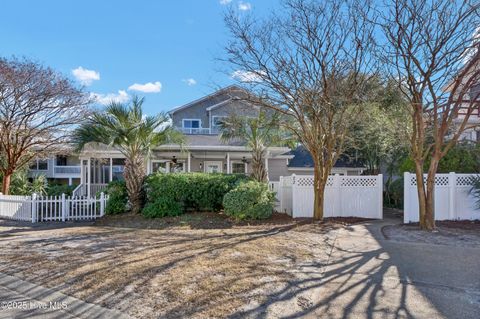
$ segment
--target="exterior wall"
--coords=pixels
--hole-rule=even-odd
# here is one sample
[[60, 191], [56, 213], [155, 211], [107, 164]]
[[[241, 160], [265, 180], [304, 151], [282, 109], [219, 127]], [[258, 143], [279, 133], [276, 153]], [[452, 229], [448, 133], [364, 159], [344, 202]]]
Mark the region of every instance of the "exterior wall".
[[288, 176], [292, 174], [288, 171], [287, 163], [287, 159], [278, 159], [272, 158], [268, 160], [268, 170], [269, 180], [272, 181], [279, 181], [281, 175], [282, 176]]
[[173, 126], [180, 128], [182, 127], [182, 119], [201, 119], [201, 128], [210, 128], [210, 120], [206, 108], [221, 102], [229, 98], [230, 98], [226, 93], [217, 95], [186, 108], [178, 111], [172, 114], [172, 118]]
[[236, 101], [232, 101], [210, 111], [210, 127], [212, 127], [213, 121], [213, 117], [217, 116], [228, 117], [233, 115], [237, 115], [241, 114], [242, 116], [251, 117], [257, 117], [259, 112], [257, 108], [250, 106], [244, 102], [237, 100]]

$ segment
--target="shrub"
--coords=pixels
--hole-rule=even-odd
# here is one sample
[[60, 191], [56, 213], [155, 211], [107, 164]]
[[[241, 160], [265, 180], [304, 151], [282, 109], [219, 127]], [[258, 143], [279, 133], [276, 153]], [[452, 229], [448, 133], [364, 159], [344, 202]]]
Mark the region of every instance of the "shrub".
[[127, 205], [128, 201], [128, 197], [125, 182], [121, 181], [115, 181], [110, 183], [107, 187], [105, 192], [109, 197], [106, 204], [105, 210], [106, 214], [117, 214], [126, 212], [128, 210]]
[[396, 208], [401, 209], [403, 209], [403, 203], [404, 189], [403, 191], [404, 184], [403, 186], [404, 182], [403, 176], [391, 182], [386, 185], [384, 200], [384, 203], [386, 207]]
[[161, 196], [154, 201], [154, 202], [147, 204], [144, 208], [142, 212], [145, 217], [151, 218], [173, 216], [177, 216], [182, 214], [184, 210], [181, 204], [174, 199], [173, 197], [169, 196]]
[[[241, 181], [246, 180], [244, 175], [209, 174], [203, 173], [193, 173], [167, 174], [157, 173], [148, 176], [145, 182], [146, 204], [144, 210], [145, 216], [156, 217], [178, 215], [178, 212], [182, 213], [187, 210], [204, 211], [219, 211], [222, 207], [223, 197]], [[167, 212], [170, 203], [172, 212]], [[155, 213], [155, 209], [161, 209], [161, 212]]]
[[224, 196], [223, 203], [224, 208], [227, 215], [240, 219], [265, 219], [270, 217], [272, 213], [274, 204], [274, 193], [269, 190], [267, 184], [254, 181], [251, 181], [241, 184]]
[[61, 196], [63, 193], [67, 196], [71, 196], [73, 192], [73, 191], [76, 187], [76, 185], [58, 184], [51, 184], [53, 185], [48, 185], [47, 190], [47, 195], [50, 196]]

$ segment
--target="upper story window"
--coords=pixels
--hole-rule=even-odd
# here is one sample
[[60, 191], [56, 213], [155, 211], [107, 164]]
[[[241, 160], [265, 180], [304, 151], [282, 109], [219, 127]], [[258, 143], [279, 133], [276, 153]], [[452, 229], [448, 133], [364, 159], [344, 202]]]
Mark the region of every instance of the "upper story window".
[[223, 116], [213, 116], [212, 119], [212, 130], [215, 132], [219, 132], [220, 128], [220, 123], [227, 117]]
[[48, 169], [48, 160], [44, 159], [37, 159], [30, 165], [30, 169], [32, 170], [47, 171]]
[[197, 129], [200, 128], [200, 123], [201, 123], [200, 119], [183, 119], [183, 128], [193, 129]]
[[67, 166], [67, 157], [65, 156], [57, 156], [56, 159], [56, 165], [59, 166]]

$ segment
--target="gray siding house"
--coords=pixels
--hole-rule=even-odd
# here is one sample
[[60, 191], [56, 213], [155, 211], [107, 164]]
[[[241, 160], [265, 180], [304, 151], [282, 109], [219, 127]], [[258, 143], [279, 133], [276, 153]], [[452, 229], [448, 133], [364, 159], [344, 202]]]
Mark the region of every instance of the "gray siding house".
[[[244, 90], [236, 86], [230, 86], [174, 109], [169, 112], [174, 127], [185, 135], [186, 144], [183, 148], [178, 145], [172, 144], [162, 145], [154, 149], [151, 156], [147, 161], [147, 173], [160, 172], [170, 173], [185, 172], [228, 173], [242, 173], [249, 174], [251, 170], [251, 155], [250, 151], [243, 142], [236, 141], [226, 142], [221, 140], [218, 124], [220, 120], [233, 114], [254, 117], [258, 116], [259, 108], [248, 103], [241, 99], [245, 94]], [[48, 159], [47, 170], [43, 160], [40, 165], [36, 162], [30, 173], [34, 175], [41, 173], [43, 168], [47, 176], [60, 182], [81, 182], [76, 195], [83, 195], [87, 193], [93, 193], [104, 187], [110, 181], [122, 178], [124, 159], [120, 152], [104, 145], [90, 145], [82, 150], [78, 156], [70, 155], [66, 161], [62, 158], [60, 163], [57, 158]], [[308, 153], [301, 147], [291, 150], [286, 147], [268, 147], [265, 163], [270, 181], [278, 181], [281, 176], [288, 176], [292, 174], [309, 175], [313, 174], [311, 160]], [[332, 172], [347, 175], [359, 175], [364, 168], [359, 163], [339, 161]]]

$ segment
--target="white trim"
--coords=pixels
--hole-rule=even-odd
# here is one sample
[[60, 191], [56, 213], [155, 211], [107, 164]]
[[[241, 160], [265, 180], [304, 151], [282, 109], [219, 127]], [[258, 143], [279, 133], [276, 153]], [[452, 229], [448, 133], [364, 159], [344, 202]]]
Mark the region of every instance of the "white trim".
[[209, 173], [207, 171], [207, 166], [211, 164], [218, 164], [220, 171], [219, 169], [219, 173], [222, 173], [223, 171], [223, 161], [204, 161], [203, 163], [204, 171], [205, 173]]
[[206, 108], [207, 111], [209, 111], [213, 110], [218, 107], [222, 106], [227, 103], [232, 101], [234, 99], [230, 98], [228, 99], [223, 101]]

